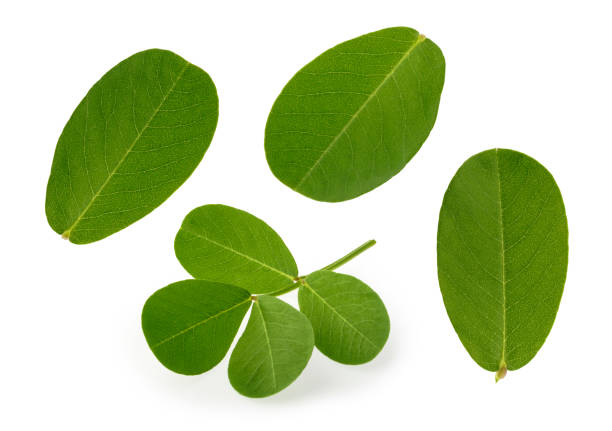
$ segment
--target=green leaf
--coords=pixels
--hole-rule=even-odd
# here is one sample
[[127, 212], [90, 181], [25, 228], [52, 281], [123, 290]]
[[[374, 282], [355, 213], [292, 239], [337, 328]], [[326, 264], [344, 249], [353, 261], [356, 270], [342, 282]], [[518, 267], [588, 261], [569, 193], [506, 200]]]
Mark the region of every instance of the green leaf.
[[144, 305], [142, 315], [142, 327], [147, 343], [159, 361], [169, 369], [180, 374], [193, 375], [200, 374], [212, 368], [220, 362], [226, 354], [251, 303], [250, 294], [242, 288], [213, 282], [197, 280], [186, 280], [171, 284], [155, 292]]
[[304, 315], [283, 301], [271, 296], [258, 296], [254, 303], [247, 326], [230, 357], [228, 373], [231, 384], [241, 394], [251, 397], [265, 397], [277, 393], [292, 383], [301, 373], [310, 359], [314, 345], [314, 336], [311, 324]]
[[315, 334], [315, 344], [319, 350], [333, 360], [347, 364], [361, 364], [372, 360], [382, 349], [388, 337], [390, 329], [389, 318], [385, 307], [379, 296], [366, 284], [354, 277], [329, 271], [323, 270], [308, 275], [299, 290], [298, 297], [300, 310], [306, 315], [312, 324]]
[[485, 369], [499, 372], [498, 377], [502, 378], [506, 369], [515, 370], [525, 365], [533, 358], [544, 342], [553, 324], [564, 286], [568, 260], [568, 228], [562, 196], [551, 174], [535, 160], [521, 153], [509, 150], [493, 149], [473, 156], [464, 163], [453, 178], [445, 194], [440, 214], [438, 230], [438, 277], [445, 305], [451, 321], [461, 341], [474, 360]]
[[248, 213], [234, 208], [222, 205], [206, 205], [195, 209], [186, 216], [175, 240], [175, 250], [177, 258], [183, 266], [194, 278], [203, 279], [230, 284], [244, 288], [253, 294], [266, 294], [282, 289], [291, 284], [298, 274], [297, 266], [290, 252], [278, 234], [263, 221]]
[[382, 30], [353, 39], [338, 45], [325, 52], [303, 68], [288, 82], [274, 104], [268, 119], [265, 135], [265, 149], [268, 163], [275, 176], [287, 186], [304, 195], [317, 200], [335, 202], [354, 198], [379, 186], [399, 172], [418, 151], [428, 136], [434, 124], [444, 81], [445, 63], [442, 53], [436, 45], [412, 28], [397, 27]]
[[77, 244], [94, 242], [115, 233], [148, 214], [168, 198], [190, 175], [201, 160], [212, 139], [218, 116], [218, 100], [215, 86], [207, 73], [171, 52], [155, 49], [138, 53], [126, 59], [110, 70], [92, 87], [71, 116], [58, 141], [47, 188], [46, 211], [48, 221], [53, 230]]

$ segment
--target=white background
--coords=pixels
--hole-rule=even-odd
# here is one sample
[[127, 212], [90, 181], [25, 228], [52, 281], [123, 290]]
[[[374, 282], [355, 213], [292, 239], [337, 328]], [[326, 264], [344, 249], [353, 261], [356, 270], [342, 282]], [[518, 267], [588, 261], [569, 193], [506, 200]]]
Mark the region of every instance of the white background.
[[[0, 369], [0, 428], [4, 430], [235, 430], [247, 427], [252, 430], [488, 429], [611, 429], [610, 406], [612, 339], [610, 252], [612, 40], [610, 1], [369, 1], [191, 2], [115, 2], [5, 2], [0, 11], [1, 208]], [[393, 324], [389, 341], [379, 356], [369, 364], [352, 367], [334, 363], [315, 350], [311, 362], [293, 386], [270, 398], [255, 400], [242, 397], [231, 388], [226, 375], [227, 359], [207, 374], [189, 378], [167, 371], [150, 353], [140, 329], [141, 306], [153, 291], [188, 276], [173, 256], [173, 238], [186, 212], [206, 203], [222, 203], [244, 209], [265, 220], [284, 238], [304, 274], [325, 265], [371, 237], [379, 244], [341, 269], [369, 283], [384, 299]], [[435, 249], [438, 211], [448, 183], [465, 158], [492, 147], [514, 148], [535, 157], [553, 173], [565, 200], [570, 229], [570, 261], [566, 286], [556, 322], [543, 348], [531, 362], [496, 385], [493, 376], [472, 361], [455, 334], [447, 316], [437, 282]], [[371, 193], [343, 204], [316, 203], [290, 190], [273, 177], [264, 159], [263, 134], [268, 112], [283, 86], [301, 66], [339, 42], [389, 26], [412, 26], [429, 37], [443, 49], [448, 69], [437, 122], [425, 146], [399, 175]], [[69, 116], [91, 85], [119, 61], [138, 51], [153, 47], [170, 49], [210, 73], [220, 94], [220, 117], [213, 143], [196, 172], [167, 202], [144, 219], [103, 241], [80, 247], [64, 241], [49, 228], [44, 215], [45, 188], [57, 139]], [[295, 304], [295, 292], [285, 297]]]

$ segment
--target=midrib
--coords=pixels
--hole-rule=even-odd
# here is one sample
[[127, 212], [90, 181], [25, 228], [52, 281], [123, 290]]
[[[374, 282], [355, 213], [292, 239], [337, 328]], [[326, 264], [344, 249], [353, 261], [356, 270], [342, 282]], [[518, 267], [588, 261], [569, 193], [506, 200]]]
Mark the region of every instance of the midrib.
[[99, 196], [102, 191], [112, 178], [122, 164], [126, 159], [142, 136], [143, 132], [148, 128], [153, 120], [159, 112], [161, 108], [169, 96], [174, 90], [178, 82], [179, 82], [190, 63], [186, 61], [185, 65], [179, 73], [172, 85], [164, 96], [143, 127], [138, 133], [124, 154], [110, 173], [109, 173], [107, 178], [93, 196], [87, 205], [81, 212], [71, 226], [66, 231], [62, 233], [62, 238], [69, 239], [71, 233], [87, 212], [91, 207], [93, 203]]
[[506, 283], [505, 260], [504, 228], [503, 216], [502, 195], [501, 176], [499, 162], [499, 149], [495, 150], [496, 161], [497, 181], [498, 179], [499, 209], [500, 230], [501, 250], [501, 264], [502, 310], [502, 352], [499, 365], [500, 369], [506, 365], [506, 360], [505, 356], [506, 352], [506, 337], [507, 333], [506, 314]]
[[426, 38], [424, 35], [419, 35], [415, 41], [397, 63], [368, 97], [340, 131], [332, 140], [330, 143], [315, 162], [306, 172], [294, 189], [297, 191], [310, 176], [314, 170], [320, 163], [322, 159], [326, 156], [339, 140], [341, 136], [345, 133], [367, 105], [371, 102], [378, 92], [395, 73], [396, 71], [404, 62], [419, 44], [423, 42]]
[[336, 315], [348, 326], [358, 334], [362, 337], [374, 347], [380, 348], [364, 334], [352, 324], [333, 307], [321, 296], [304, 280], [303, 285], [307, 288], [326, 306]]
[[272, 352], [270, 339], [267, 328], [265, 319], [263, 315], [263, 312], [259, 303], [255, 301], [255, 306], [259, 311], [260, 316], [262, 321], [262, 325], [266, 339], [266, 343], [267, 343], [271, 366], [273, 385], [273, 387], [276, 391], [277, 385], [275, 369], [273, 354]]
[[259, 265], [279, 274], [293, 281], [294, 277], [265, 263], [258, 260], [250, 256], [240, 252], [232, 248], [213, 240], [205, 236], [195, 232], [188, 230], [184, 228], [180, 228], [183, 230], [196, 237], [204, 240], [219, 247], [229, 251], [239, 256], [258, 264]]
[[251, 301], [250, 295], [249, 298], [227, 309], [223, 310], [216, 314], [208, 317], [201, 321], [197, 322], [182, 330], [166, 338], [152, 346], [151, 345], [151, 349], [154, 349], [189, 331], [214, 319], [224, 314], [233, 310], [246, 303]]

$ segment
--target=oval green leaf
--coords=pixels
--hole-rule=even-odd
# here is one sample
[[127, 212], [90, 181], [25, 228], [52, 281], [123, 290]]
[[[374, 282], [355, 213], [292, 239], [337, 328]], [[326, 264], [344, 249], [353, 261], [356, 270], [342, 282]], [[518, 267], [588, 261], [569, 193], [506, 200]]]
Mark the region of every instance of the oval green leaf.
[[155, 292], [145, 303], [142, 313], [142, 327], [147, 343], [159, 361], [167, 368], [177, 373], [188, 375], [200, 374], [212, 368], [220, 362], [226, 354], [251, 303], [251, 296], [246, 290], [234, 286], [199, 280], [186, 280], [171, 284]]
[[384, 304], [378, 295], [366, 284], [354, 277], [329, 271], [323, 270], [308, 275], [299, 290], [298, 297], [300, 310], [306, 315], [312, 324], [315, 334], [315, 344], [320, 351], [331, 359], [346, 364], [361, 364], [372, 360], [382, 349], [388, 337], [390, 329], [389, 318]]
[[189, 177], [201, 160], [211, 141], [216, 127], [218, 115], [218, 100], [215, 86], [207, 73], [172, 52], [154, 49], [138, 53], [121, 62], [104, 75], [90, 90], [75, 110], [59, 138], [54, 157], [46, 195], [46, 212], [48, 221], [53, 230], [77, 244], [94, 242], [115, 233], [146, 215], [162, 203]]
[[230, 358], [228, 372], [231, 384], [241, 394], [251, 397], [265, 397], [275, 394], [290, 385], [301, 373], [310, 359], [314, 346], [314, 335], [312, 327], [305, 315], [281, 300], [270, 296], [259, 296], [254, 302], [250, 317], [245, 331], [238, 341]]
[[278, 234], [264, 222], [251, 214], [234, 208], [222, 205], [205, 205], [190, 212], [184, 220], [175, 240], [175, 253], [182, 266], [195, 278], [221, 282], [241, 287], [254, 294], [265, 294], [274, 292], [287, 287], [298, 275], [297, 266], [290, 252]]
[[265, 150], [268, 163], [275, 176], [291, 189], [316, 200], [334, 202], [352, 199], [381, 185], [399, 172], [418, 151], [428, 136], [435, 122], [444, 81], [445, 61], [441, 51], [434, 43], [411, 28], [398, 27], [385, 29], [353, 39], [338, 45], [325, 52], [303, 68], [289, 81], [275, 102], [268, 118], [265, 135]]
[[457, 172], [446, 191], [440, 213], [437, 243], [438, 276], [441, 290], [448, 315], [461, 341], [473, 359], [484, 369], [499, 372], [498, 377], [503, 377], [506, 369], [515, 370], [527, 364], [542, 346], [553, 324], [563, 291], [568, 261], [568, 228], [562, 196], [551, 174], [535, 160], [519, 152], [509, 150], [495, 149], [477, 154], [466, 161]]

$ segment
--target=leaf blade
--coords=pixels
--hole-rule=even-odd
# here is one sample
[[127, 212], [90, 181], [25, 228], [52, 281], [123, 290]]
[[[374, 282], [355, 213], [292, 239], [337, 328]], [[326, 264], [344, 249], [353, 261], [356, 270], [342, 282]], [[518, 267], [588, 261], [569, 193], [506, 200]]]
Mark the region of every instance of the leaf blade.
[[138, 53], [124, 60], [107, 72], [90, 90], [71, 116], [58, 141], [47, 188], [46, 211], [49, 223], [56, 232], [78, 244], [93, 242], [115, 233], [146, 215], [168, 198], [190, 175], [201, 160], [212, 139], [218, 116], [218, 101], [215, 87], [208, 74], [175, 54], [168, 51], [154, 49]]
[[298, 298], [300, 309], [312, 323], [315, 334], [315, 344], [320, 351], [331, 359], [346, 364], [361, 364], [369, 361], [378, 355], [387, 341], [390, 329], [389, 318], [384, 304], [378, 295], [367, 285], [354, 277], [325, 270], [321, 270], [307, 276], [298, 293]]
[[228, 373], [231, 384], [240, 394], [251, 397], [264, 397], [272, 395], [284, 389], [296, 380], [308, 363], [314, 347], [314, 334], [311, 324], [304, 315], [286, 303], [274, 297], [265, 295], [257, 297], [245, 331], [238, 341], [230, 358]]
[[270, 293], [285, 287], [297, 277], [297, 266], [290, 252], [278, 234], [264, 222], [251, 214], [234, 208], [222, 205], [205, 205], [190, 212], [185, 218], [175, 240], [175, 253], [180, 263], [194, 278], [205, 279], [239, 286], [254, 294], [263, 294]]
[[466, 350], [480, 366], [490, 371], [518, 369], [528, 363], [540, 349], [552, 327], [564, 287], [568, 255], [568, 237], [567, 222], [562, 196], [551, 174], [540, 164], [530, 157], [516, 151], [496, 149], [480, 153], [467, 160], [456, 173], [445, 195], [441, 210], [438, 231], [438, 276], [445, 305], [453, 326]]
[[169, 285], [155, 292], [145, 303], [142, 313], [142, 328], [149, 347], [164, 366], [174, 372], [187, 375], [201, 374], [218, 364], [226, 354], [250, 305], [251, 298], [248, 292], [238, 287], [199, 280], [183, 280]]
[[347, 41], [325, 52], [303, 68], [290, 80], [277, 99], [271, 111], [266, 128], [265, 148], [269, 166], [276, 177], [290, 188], [316, 200], [336, 202], [354, 198], [377, 187], [399, 172], [416, 153], [427, 137], [435, 121], [444, 79], [444, 59], [438, 47], [415, 30], [407, 28], [388, 28]]

